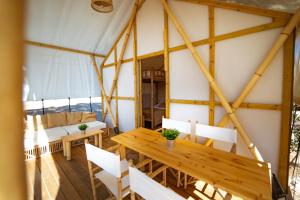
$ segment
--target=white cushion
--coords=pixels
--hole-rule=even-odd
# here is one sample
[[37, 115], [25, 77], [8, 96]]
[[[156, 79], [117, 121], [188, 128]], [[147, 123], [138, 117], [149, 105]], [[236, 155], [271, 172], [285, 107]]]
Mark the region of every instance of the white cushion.
[[[102, 183], [106, 185], [106, 186], [115, 196], [116, 198], [118, 195], [118, 187], [117, 178], [103, 170], [102, 171], [96, 174], [95, 173], [95, 177], [99, 179]], [[122, 178], [122, 187], [123, 189], [129, 186], [129, 177], [128, 175]], [[122, 160], [121, 163], [121, 172], [124, 172], [128, 170], [128, 163], [126, 160]], [[126, 191], [128, 192], [122, 194], [122, 197], [124, 197], [129, 194], [129, 191]]]
[[35, 147], [36, 145], [42, 147], [40, 146], [45, 146], [49, 144], [49, 142], [51, 142], [56, 141], [61, 139], [61, 137], [67, 135], [67, 133], [63, 128], [59, 127], [54, 127], [56, 128], [53, 128], [35, 131], [33, 130], [25, 130], [24, 139], [24, 145], [25, 149], [30, 149]]
[[87, 131], [99, 130], [100, 129], [106, 128], [106, 123], [105, 123], [98, 121], [94, 121], [90, 122], [82, 123], [74, 125], [62, 126], [63, 129], [70, 134], [76, 134], [81, 132], [78, 127], [81, 124], [87, 124], [88, 126]]

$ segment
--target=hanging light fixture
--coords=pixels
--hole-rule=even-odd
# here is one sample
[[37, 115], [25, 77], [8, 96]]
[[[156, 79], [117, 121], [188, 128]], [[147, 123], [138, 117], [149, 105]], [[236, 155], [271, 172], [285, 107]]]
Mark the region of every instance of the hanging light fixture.
[[100, 12], [107, 13], [112, 11], [113, 9], [113, 5], [112, 0], [91, 0], [91, 7], [98, 12]]

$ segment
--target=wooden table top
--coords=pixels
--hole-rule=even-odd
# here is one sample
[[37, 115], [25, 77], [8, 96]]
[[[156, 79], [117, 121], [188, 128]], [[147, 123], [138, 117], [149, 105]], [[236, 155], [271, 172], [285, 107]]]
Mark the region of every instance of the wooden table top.
[[268, 163], [258, 161], [223, 151], [215, 149], [199, 144], [191, 142], [186, 140], [176, 139], [174, 149], [169, 149], [166, 144], [166, 139], [157, 132], [155, 131], [143, 128], [139, 128], [113, 137], [110, 139], [124, 146], [140, 153], [157, 161], [196, 178], [204, 181], [216, 187], [224, 190], [234, 195], [236, 195], [245, 199], [271, 199], [271, 185], [270, 168]]
[[85, 133], [77, 132], [79, 133], [67, 135], [62, 137], [62, 140], [65, 141], [72, 141], [81, 139], [85, 138], [99, 134], [101, 134], [105, 131], [99, 130], [90, 130], [92, 131], [88, 131]]

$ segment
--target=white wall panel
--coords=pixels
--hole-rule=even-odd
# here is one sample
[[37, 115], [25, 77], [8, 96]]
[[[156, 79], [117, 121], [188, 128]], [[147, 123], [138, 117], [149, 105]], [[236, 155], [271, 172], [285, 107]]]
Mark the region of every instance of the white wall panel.
[[[276, 30], [267, 31], [223, 41], [216, 43], [216, 57], [215, 61], [216, 75], [216, 79], [225, 95], [230, 101], [235, 100], [256, 70], [278, 36], [281, 30]], [[271, 65], [270, 68], [266, 73], [267, 76], [262, 77], [265, 87], [259, 86], [263, 89], [256, 89], [250, 99], [255, 102], [262, 103], [277, 103], [281, 102], [281, 86], [282, 80], [281, 76], [282, 68], [282, 50]], [[273, 91], [266, 94], [266, 90]]]
[[218, 35], [236, 31], [247, 28], [264, 24], [272, 22], [272, 19], [267, 17], [259, 16], [251, 14], [244, 13], [236, 11], [222, 9], [216, 8], [215, 11], [215, 34]]
[[194, 123], [197, 121], [200, 123], [204, 124], [208, 124], [208, 107], [206, 106], [191, 105], [183, 104], [177, 104], [171, 103], [170, 108], [170, 118], [173, 119], [185, 121], [190, 120]]
[[[277, 173], [278, 160], [280, 139], [280, 129], [281, 113], [277, 111], [270, 111], [246, 109], [241, 109], [237, 111], [237, 115], [245, 129], [249, 134], [249, 136], [256, 146], [262, 155], [265, 161], [270, 162], [272, 166], [272, 172]], [[238, 154], [250, 156], [249, 151], [243, 141], [239, 138], [237, 148]]]
[[164, 49], [163, 48], [163, 8], [160, 0], [152, 0], [150, 1], [145, 1], [145, 2], [139, 11], [137, 17], [137, 35], [138, 51], [138, 55], [141, 55]]
[[[194, 41], [208, 38], [209, 34], [208, 27], [209, 27], [208, 16], [208, 7], [194, 4], [188, 2], [176, 1], [169, 1], [169, 4], [171, 9], [188, 35], [191, 41]], [[169, 21], [169, 46], [172, 47], [179, 45], [181, 45], [184, 43], [180, 35], [177, 31], [176, 28], [170, 18]]]
[[124, 100], [120, 100], [118, 101], [119, 113], [119, 127], [120, 131], [126, 131], [131, 130], [135, 128], [135, 116], [134, 101]]
[[[179, 51], [170, 53], [170, 95], [171, 99], [175, 99], [208, 100], [208, 94], [209, 88], [208, 83], [202, 72], [195, 61], [189, 50], [186, 50]], [[197, 47], [197, 50], [203, 59], [206, 65], [208, 66], [209, 60], [209, 49], [207, 45], [203, 46]]]
[[109, 56], [106, 61], [105, 64], [109, 64], [114, 63], [114, 50]]
[[119, 96], [134, 97], [134, 77], [133, 66], [133, 62], [128, 62], [130, 63], [126, 63], [122, 64], [119, 76], [118, 83], [118, 94]]
[[103, 83], [106, 94], [107, 95], [109, 95], [110, 90], [112, 86], [112, 82], [114, 77], [115, 72], [115, 68], [113, 67], [107, 67], [109, 68], [104, 68], [103, 71]]

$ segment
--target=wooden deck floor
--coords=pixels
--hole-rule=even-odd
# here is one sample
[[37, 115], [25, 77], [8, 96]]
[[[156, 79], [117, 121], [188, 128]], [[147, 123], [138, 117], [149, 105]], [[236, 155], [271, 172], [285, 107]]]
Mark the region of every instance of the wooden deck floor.
[[[26, 161], [26, 162], [28, 193], [28, 199], [34, 199], [38, 200], [53, 199], [61, 200], [68, 199], [74, 200], [85, 199], [92, 199], [92, 194], [87, 166], [86, 156], [84, 146], [83, 145], [72, 148], [72, 160], [68, 162], [61, 152], [55, 153], [51, 155], [47, 155], [35, 160]], [[178, 193], [188, 199], [219, 199], [223, 199], [219, 193], [214, 193], [212, 186], [204, 187], [204, 182], [199, 182], [194, 185], [190, 185], [186, 190], [182, 187], [178, 188], [176, 186], [176, 180], [168, 172], [168, 182], [167, 186], [171, 188]], [[97, 189], [97, 195], [98, 199], [103, 200], [109, 197], [109, 195], [104, 185]], [[114, 144], [109, 138], [105, 138], [103, 144], [104, 148], [108, 147]], [[133, 152], [127, 152], [127, 156], [133, 159], [137, 159], [137, 154]], [[210, 197], [214, 194], [214, 198]], [[205, 195], [203, 192], [205, 188]], [[127, 197], [126, 199], [131, 199]]]

